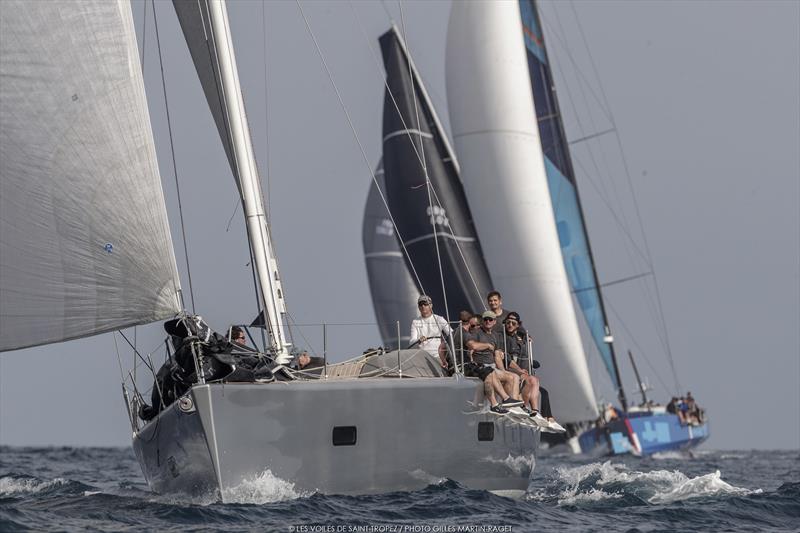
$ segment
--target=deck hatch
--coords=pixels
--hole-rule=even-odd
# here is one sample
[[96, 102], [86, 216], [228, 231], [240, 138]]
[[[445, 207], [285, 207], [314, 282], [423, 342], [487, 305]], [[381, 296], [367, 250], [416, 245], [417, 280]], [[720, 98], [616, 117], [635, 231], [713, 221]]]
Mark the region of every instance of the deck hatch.
[[493, 422], [478, 422], [478, 441], [494, 441], [494, 427], [495, 427]]
[[356, 426], [337, 426], [333, 428], [332, 435], [332, 441], [334, 446], [351, 446], [356, 444], [357, 438], [357, 430]]

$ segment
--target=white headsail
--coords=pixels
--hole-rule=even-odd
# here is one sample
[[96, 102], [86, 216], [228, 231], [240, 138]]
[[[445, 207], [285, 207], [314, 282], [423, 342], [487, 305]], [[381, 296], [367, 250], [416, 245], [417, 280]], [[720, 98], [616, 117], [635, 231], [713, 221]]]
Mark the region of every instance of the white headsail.
[[453, 2], [447, 35], [446, 74], [449, 110], [453, 136], [462, 171], [461, 175], [490, 272], [498, 290], [505, 295], [506, 309], [520, 312], [525, 326], [534, 338], [534, 357], [542, 362], [543, 385], [549, 390], [554, 411], [561, 421], [578, 421], [596, 418], [597, 410], [562, 257], [549, 193], [532, 95], [518, 2]]
[[127, 1], [33, 2], [22, 0], [3, 0], [0, 21], [0, 351], [78, 338], [169, 317], [180, 311], [179, 283], [146, 102], [130, 6]]

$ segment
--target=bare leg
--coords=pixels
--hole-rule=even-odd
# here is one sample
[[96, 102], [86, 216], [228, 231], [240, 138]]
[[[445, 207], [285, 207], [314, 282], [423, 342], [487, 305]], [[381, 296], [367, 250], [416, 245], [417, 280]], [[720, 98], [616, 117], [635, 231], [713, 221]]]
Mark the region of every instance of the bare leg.
[[498, 374], [498, 378], [502, 385], [507, 395], [516, 400], [520, 400], [519, 389], [519, 377], [515, 374], [506, 371], [496, 370], [492, 374]]
[[524, 377], [524, 386], [522, 392], [523, 401], [525, 402], [526, 406], [534, 410], [538, 410], [540, 388], [539, 385], [539, 379], [535, 376], [528, 375]]
[[492, 407], [494, 407], [498, 402], [497, 398], [504, 400], [508, 397], [498, 377], [496, 372], [493, 372], [487, 376], [484, 382], [484, 390], [485, 394], [489, 400]]

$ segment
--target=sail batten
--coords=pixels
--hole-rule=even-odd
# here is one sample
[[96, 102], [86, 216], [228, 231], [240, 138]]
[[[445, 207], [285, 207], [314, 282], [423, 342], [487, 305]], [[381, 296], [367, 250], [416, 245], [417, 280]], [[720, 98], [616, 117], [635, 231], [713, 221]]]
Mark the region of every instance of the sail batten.
[[180, 287], [145, 98], [130, 7], [127, 2], [32, 2], [4, 0], [0, 22], [0, 352], [78, 338], [174, 316], [180, 309]]

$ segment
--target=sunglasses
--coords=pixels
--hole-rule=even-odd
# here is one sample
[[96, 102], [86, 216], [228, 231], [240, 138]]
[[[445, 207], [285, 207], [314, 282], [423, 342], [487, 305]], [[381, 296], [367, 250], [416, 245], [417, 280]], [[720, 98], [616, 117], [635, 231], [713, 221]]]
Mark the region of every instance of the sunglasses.
[[507, 320], [504, 322], [508, 325], [517, 325], [518, 323], [518, 321], [511, 319], [513, 320]]
[[430, 306], [431, 304], [426, 302], [422, 302], [418, 304], [418, 307], [426, 306]]
[[486, 322], [492, 322], [496, 320], [495, 318], [483, 318], [483, 321]]

